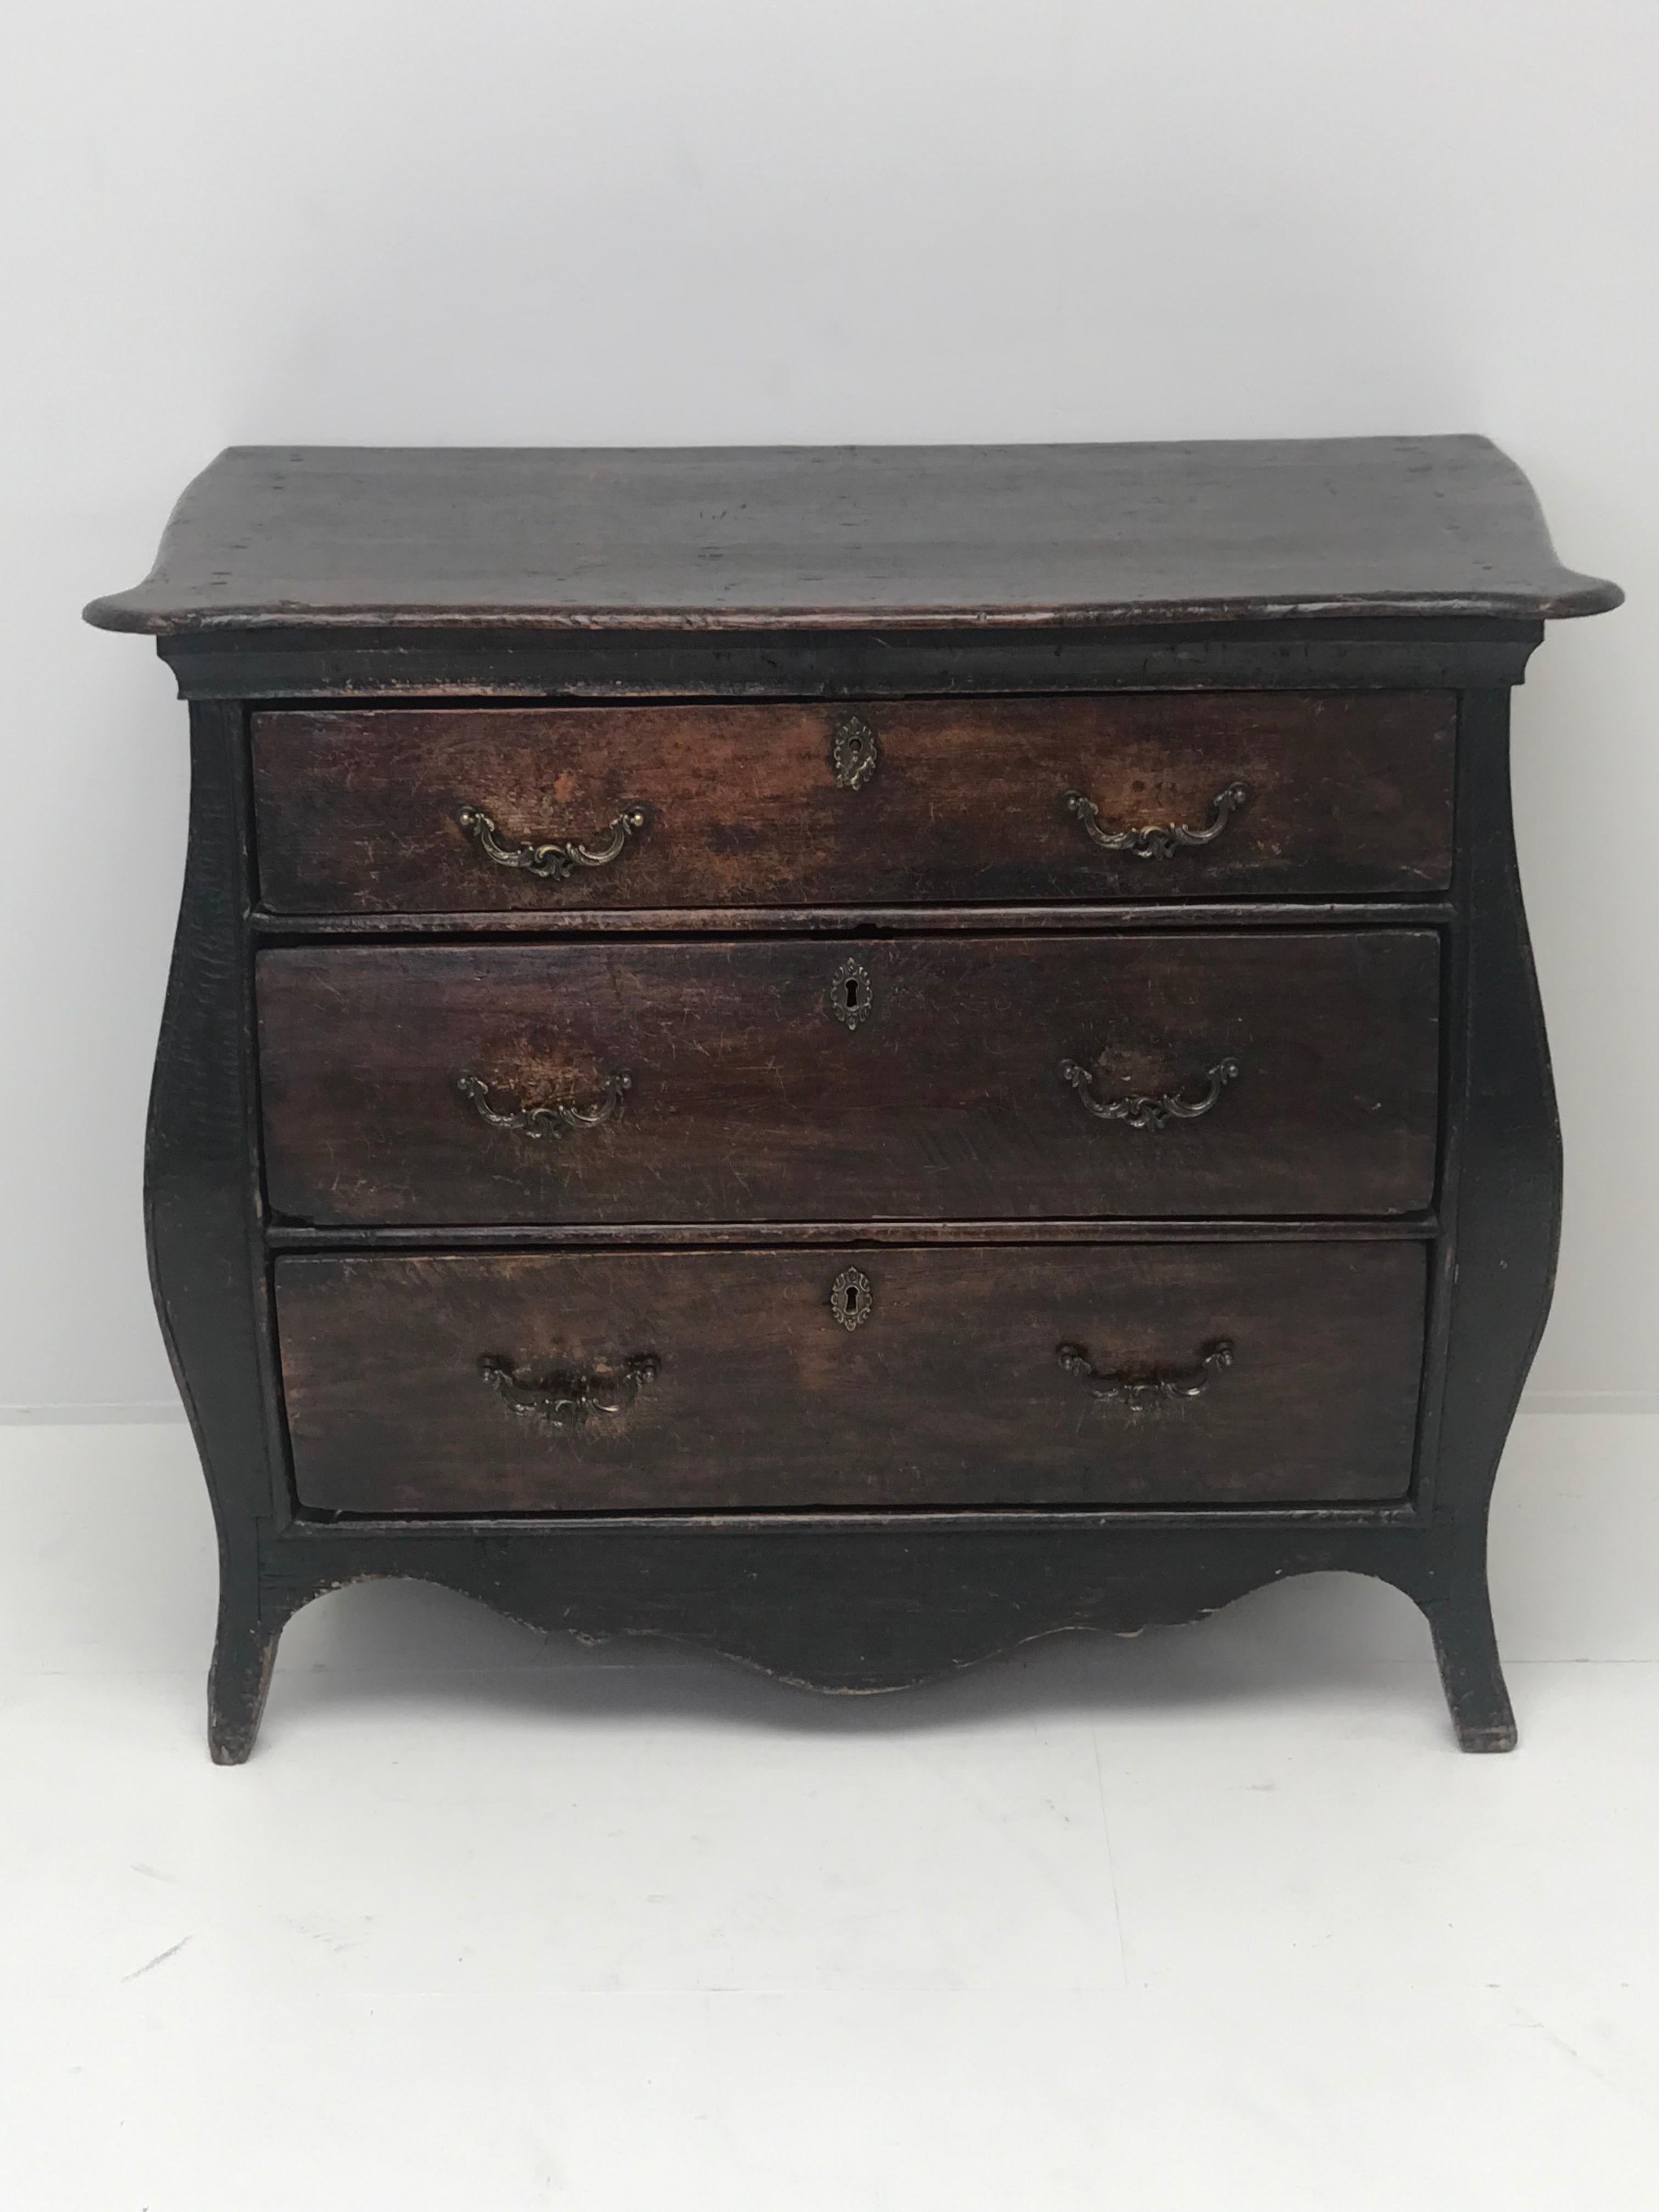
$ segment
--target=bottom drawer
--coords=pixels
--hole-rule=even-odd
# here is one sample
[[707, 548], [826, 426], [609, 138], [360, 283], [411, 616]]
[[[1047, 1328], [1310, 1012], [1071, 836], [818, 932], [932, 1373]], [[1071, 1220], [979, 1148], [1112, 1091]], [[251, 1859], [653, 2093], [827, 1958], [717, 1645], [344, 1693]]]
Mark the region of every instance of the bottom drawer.
[[1409, 1488], [1423, 1344], [1427, 1250], [1421, 1244], [1359, 1243], [977, 1247], [283, 1258], [275, 1271], [283, 1373], [298, 1497], [310, 1507], [374, 1514], [1157, 1505], [1399, 1499]]

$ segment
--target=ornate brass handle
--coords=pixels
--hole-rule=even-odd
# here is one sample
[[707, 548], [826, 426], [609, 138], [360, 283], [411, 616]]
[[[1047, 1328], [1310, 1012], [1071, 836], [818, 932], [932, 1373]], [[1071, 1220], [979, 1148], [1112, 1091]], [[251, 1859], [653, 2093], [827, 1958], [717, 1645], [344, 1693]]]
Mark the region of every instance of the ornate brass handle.
[[1231, 1367], [1235, 1349], [1230, 1340], [1218, 1340], [1200, 1348], [1195, 1364], [1186, 1369], [1103, 1371], [1094, 1366], [1085, 1346], [1066, 1343], [1057, 1346], [1057, 1360], [1063, 1372], [1085, 1381], [1096, 1400], [1124, 1405], [1131, 1413], [1140, 1413], [1163, 1404], [1196, 1398], [1205, 1394], [1212, 1377]]
[[517, 1367], [500, 1355], [483, 1355], [477, 1362], [480, 1376], [514, 1414], [558, 1431], [583, 1428], [595, 1416], [619, 1416], [634, 1403], [642, 1388], [656, 1380], [661, 1363], [654, 1353], [629, 1355], [617, 1364], [599, 1363], [588, 1369], [544, 1370], [538, 1380], [534, 1370]]
[[1200, 830], [1174, 823], [1111, 832], [1102, 828], [1098, 806], [1083, 793], [1071, 790], [1062, 794], [1061, 803], [1066, 813], [1079, 823], [1091, 840], [1103, 849], [1143, 860], [1170, 860], [1179, 851], [1200, 849], [1216, 842], [1233, 816], [1246, 805], [1251, 794], [1246, 784], [1235, 781], [1217, 793], [1212, 803], [1209, 819]]
[[498, 1110], [490, 1102], [489, 1085], [472, 1073], [464, 1073], [455, 1079], [457, 1091], [489, 1126], [538, 1139], [562, 1138], [570, 1132], [598, 1127], [621, 1112], [624, 1096], [631, 1087], [631, 1075], [619, 1071], [605, 1078], [599, 1097], [592, 1104], [555, 1104]]
[[578, 867], [599, 868], [617, 860], [630, 837], [642, 834], [648, 822], [646, 808], [632, 803], [609, 824], [602, 842], [591, 847], [572, 840], [540, 844], [518, 843], [502, 838], [492, 817], [471, 804], [461, 806], [458, 817], [462, 829], [473, 838], [487, 859], [500, 868], [525, 872], [545, 882], [562, 883]]
[[1224, 1088], [1240, 1076], [1239, 1062], [1230, 1058], [1215, 1064], [1189, 1089], [1194, 1095], [1185, 1095], [1181, 1089], [1155, 1096], [1128, 1094], [1103, 1098], [1095, 1091], [1096, 1073], [1068, 1059], [1060, 1064], [1060, 1079], [1074, 1089], [1085, 1109], [1098, 1118], [1125, 1122], [1130, 1128], [1161, 1130], [1172, 1121], [1190, 1121], [1205, 1116], [1216, 1106]]

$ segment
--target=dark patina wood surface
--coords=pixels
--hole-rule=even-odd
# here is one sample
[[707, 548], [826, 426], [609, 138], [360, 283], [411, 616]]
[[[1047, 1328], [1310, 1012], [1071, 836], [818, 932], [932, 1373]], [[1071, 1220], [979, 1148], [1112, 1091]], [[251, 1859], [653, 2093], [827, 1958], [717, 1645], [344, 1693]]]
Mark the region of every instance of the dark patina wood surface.
[[1455, 436], [1067, 446], [582, 450], [244, 447], [227, 451], [183, 495], [150, 578], [131, 591], [93, 602], [88, 618], [105, 627], [161, 633], [260, 627], [844, 628], [939, 623], [971, 627], [1459, 614], [1522, 619], [1595, 612], [1618, 603], [1617, 587], [1560, 566], [1527, 478], [1486, 438]]
[[[300, 1498], [317, 1506], [367, 1513], [1029, 1506], [1401, 1498], [1409, 1485], [1422, 1342], [1425, 1256], [1420, 1245], [1357, 1245], [619, 1254], [282, 1259], [276, 1272], [283, 1379]], [[1060, 1346], [1078, 1346], [1103, 1375], [1192, 1376], [1196, 1362], [1219, 1340], [1232, 1347], [1193, 1397], [1168, 1396], [1138, 1412], [1060, 1365]], [[830, 1290], [845, 1267], [868, 1281], [869, 1318], [849, 1331], [831, 1315]], [[616, 1410], [574, 1414], [568, 1395], [585, 1374]], [[483, 1361], [502, 1362], [522, 1386], [512, 1402], [485, 1378]], [[630, 1392], [618, 1382], [629, 1359], [652, 1361], [655, 1371]], [[565, 1425], [555, 1426], [534, 1407], [562, 1395]]]
[[[506, 1222], [1401, 1212], [1426, 1206], [1434, 1189], [1440, 940], [1426, 930], [904, 939], [828, 945], [809, 939], [274, 950], [258, 958], [268, 1195], [279, 1215], [312, 1223]], [[1097, 1117], [1061, 1073], [1066, 1061], [1087, 1068], [1096, 1101], [1203, 1097], [1211, 1070], [1237, 1064], [1202, 1118], [1141, 1127]], [[475, 1076], [495, 1113], [566, 1103], [592, 1110], [622, 1075], [630, 1085], [603, 1126], [538, 1137], [493, 1127], [456, 1086]], [[850, 963], [866, 1012], [851, 1030], [830, 1012]]]
[[[284, 1621], [312, 1598], [368, 1577], [426, 1576], [550, 1630], [669, 1634], [820, 1689], [893, 1689], [1061, 1630], [1129, 1630], [1194, 1617], [1286, 1574], [1338, 1569], [1385, 1577], [1428, 1615], [1460, 1741], [1469, 1749], [1516, 1741], [1486, 1591], [1486, 1528], [1493, 1473], [1549, 1304], [1560, 1192], [1560, 1147], [1507, 805], [1507, 705], [1550, 615], [1590, 612], [1619, 600], [1555, 561], [1529, 488], [1503, 455], [1478, 438], [1206, 447], [605, 454], [244, 450], [224, 456], [185, 495], [151, 580], [88, 611], [111, 628], [152, 631], [191, 702], [193, 811], [145, 1166], [157, 1305], [207, 1474], [221, 1545], [210, 1740], [221, 1759], [245, 1758]], [[540, 931], [595, 958], [607, 946], [654, 960], [675, 948], [732, 961], [816, 937], [818, 955], [907, 960], [927, 944], [975, 948], [990, 932], [1088, 950], [1109, 927], [1146, 948], [1201, 937], [1205, 962], [1249, 932], [1263, 960], [1340, 930], [1357, 942], [1433, 932], [1441, 1078], [1413, 1184], [1433, 1210], [1346, 1220], [1330, 1217], [664, 1217], [307, 1227], [272, 1213], [254, 969], [261, 959], [385, 959], [447, 934], [465, 962]], [[1262, 734], [1252, 830], [1248, 811], [1207, 851], [1258, 872], [1235, 884], [1170, 864], [1177, 890], [1143, 886], [1139, 863], [1070, 891], [1054, 853], [1020, 846], [1023, 792], [975, 807], [971, 777], [931, 792], [945, 854], [872, 848], [883, 868], [911, 866], [913, 889], [842, 890], [860, 850], [777, 741], [702, 740], [759, 813], [721, 817], [682, 750], [674, 811], [706, 829], [719, 883], [480, 905], [439, 862], [422, 763], [446, 749], [379, 738], [374, 708], [412, 710], [398, 729], [457, 727], [437, 710], [522, 705], [534, 745], [490, 749], [487, 713], [468, 722], [474, 760], [539, 800], [552, 760], [571, 793], [650, 749], [560, 750], [554, 710], [601, 702], [754, 702], [822, 744], [830, 711], [904, 704], [883, 755], [895, 831], [923, 820], [909, 769], [927, 716], [974, 701], [1000, 716], [1011, 694], [1030, 719], [975, 757], [982, 778], [1026, 758], [1059, 772], [1034, 734], [1060, 699], [1121, 699], [1113, 741], [1079, 785], [1141, 795], [1173, 819], [1202, 747]], [[619, 1303], [593, 1294], [603, 1263], [662, 1282], [764, 1263], [822, 1296], [830, 1261], [857, 1265], [882, 1302], [864, 1328], [827, 1332], [865, 1364], [881, 1423], [837, 1397], [784, 1322], [733, 1278], [726, 1299], [753, 1316], [741, 1340], [720, 1312], [698, 1338], [770, 1373], [890, 1463], [896, 1501], [831, 1487], [855, 1480], [846, 1458], [816, 1460], [810, 1419], [798, 1464], [848, 1499], [793, 1510], [756, 1456], [740, 1474], [758, 1503], [708, 1509], [665, 1422], [657, 1475], [690, 1483], [689, 1503], [592, 1503], [593, 1491], [437, 1508], [453, 1398], [436, 1387], [459, 1334], [470, 1358], [499, 1354], [529, 1376], [589, 1344], [603, 1366]], [[1132, 1432], [1117, 1455], [1060, 1452], [1046, 1469], [1012, 1450], [958, 1477], [970, 1436], [958, 1400], [1006, 1388], [998, 1349], [1090, 1273], [1091, 1353], [1183, 1354], [1134, 1330], [1237, 1310], [1235, 1361], [1170, 1418], [1090, 1401]], [[444, 1054], [429, 1036], [416, 1050], [394, 1033], [411, 1016], [383, 997], [348, 1028], [296, 986], [286, 1049], [313, 1095], [302, 1119], [347, 1142], [344, 1174], [303, 1172], [327, 1206], [396, 1183], [356, 1109], [386, 1115], [389, 1145], [414, 1115], [414, 1089]], [[948, 1265], [965, 1334], [945, 1335], [927, 1300], [898, 1300], [935, 1387], [921, 1408], [929, 1479], [970, 1502], [904, 1497], [905, 1376], [882, 1344], [904, 1269]], [[687, 1352], [699, 1310], [690, 1291], [656, 1307], [661, 1364], [635, 1396], [678, 1407], [690, 1436], [714, 1429], [711, 1370]], [[250, 737], [254, 708], [343, 713], [310, 730], [302, 788], [266, 781], [268, 856], [256, 851]], [[1443, 746], [1413, 764], [1407, 694], [1455, 694], [1453, 866], [1444, 868]], [[1148, 972], [1122, 1038], [1079, 1047], [1153, 1052], [1187, 1037], [1157, 990], [1186, 971]], [[526, 1001], [518, 1034], [526, 1068], [550, 1078], [579, 1034]], [[1267, 1445], [1261, 1388], [1292, 1334], [1309, 1355], [1273, 1383], [1309, 1484]], [[1188, 1415], [1239, 1421], [1239, 1449], [1189, 1462], [1173, 1444]], [[962, 1490], [1060, 1478], [1141, 1482], [1061, 1503]], [[1018, 1177], [1021, 1124], [975, 1107], [975, 1139]], [[483, 1480], [508, 1462], [451, 1435], [441, 1485]], [[574, 1269], [557, 1300], [502, 1296], [503, 1269]], [[960, 994], [924, 1007], [926, 1042], [965, 1035], [973, 1012]], [[1033, 890], [950, 891], [966, 868], [1030, 867]], [[1274, 1025], [1281, 1072], [1305, 1076], [1328, 1041]], [[528, 1449], [507, 1395], [471, 1370], [459, 1375]], [[1328, 781], [1337, 818], [1283, 780], [1341, 763]], [[309, 1486], [331, 1434], [342, 1510]], [[292, 1438], [276, 1338], [277, 1278], [291, 1364]], [[412, 1265], [433, 1288], [357, 1294]], [[1149, 1137], [1224, 1141], [1216, 1116]], [[1385, 1468], [1373, 1454], [1415, 1407], [1415, 1428]], [[569, 1140], [614, 1147], [647, 1113]], [[473, 1347], [458, 1315], [518, 1340]], [[413, 1164], [456, 1173], [447, 1140]], [[1013, 1426], [1044, 1419], [1036, 1400], [997, 1416]], [[260, 898], [339, 899], [283, 914]], [[683, 1030], [673, 1066], [684, 1071], [702, 1042]], [[1311, 696], [1337, 712], [1304, 736]], [[492, 1173], [503, 1190], [526, 1174], [504, 1156]], [[348, 726], [355, 775], [329, 761]], [[999, 813], [1010, 843], [974, 842]]]
[[[981, 701], [259, 714], [252, 725], [262, 896], [266, 907], [283, 913], [641, 908], [1419, 892], [1444, 887], [1449, 872], [1455, 701], [1449, 694], [1286, 695], [1260, 693]], [[637, 806], [646, 822], [605, 866], [576, 866], [557, 881], [492, 861], [465, 819], [482, 809], [509, 849], [572, 840], [603, 850], [608, 828]], [[1098, 808], [1101, 835], [1222, 823], [1209, 844], [1126, 854], [1103, 848], [1065, 801], [1075, 791]], [[846, 732], [877, 750], [859, 785], [837, 783], [836, 741]], [[1216, 815], [1218, 798], [1240, 785], [1249, 794], [1236, 813]]]

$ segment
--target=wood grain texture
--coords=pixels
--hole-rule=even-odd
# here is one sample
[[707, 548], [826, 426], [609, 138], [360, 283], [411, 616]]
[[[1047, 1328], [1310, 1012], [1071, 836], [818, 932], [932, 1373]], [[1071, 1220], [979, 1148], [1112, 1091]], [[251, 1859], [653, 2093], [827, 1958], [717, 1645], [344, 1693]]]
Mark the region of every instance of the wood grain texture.
[[[294, 1220], [341, 1223], [686, 1220], [1390, 1212], [1425, 1207], [1434, 1187], [1439, 942], [1430, 931], [1161, 937], [927, 939], [826, 945], [807, 939], [274, 950], [257, 960], [268, 1191], [276, 1213]], [[1235, 1059], [1239, 1073], [1203, 1120], [1142, 1130], [1095, 1118], [1060, 1074], [1065, 1060], [1097, 1065], [1100, 1096], [1189, 1094], [1219, 1061]], [[622, 1110], [603, 1127], [540, 1139], [489, 1126], [456, 1089], [464, 1073], [483, 1080], [497, 1109], [598, 1100], [610, 1077], [631, 1079]], [[850, 956], [866, 977], [869, 1017], [849, 1033], [827, 1005], [833, 978]]]
[[1251, 900], [1191, 899], [1167, 903], [1150, 902], [1024, 903], [1016, 906], [791, 907], [508, 910], [489, 913], [276, 915], [260, 908], [249, 917], [255, 940], [269, 945], [324, 941], [354, 943], [465, 937], [554, 939], [565, 937], [813, 934], [827, 940], [912, 934], [1162, 933], [1208, 930], [1444, 927], [1457, 911], [1449, 895], [1426, 898]]
[[[369, 1513], [1088, 1504], [1400, 1498], [1409, 1483], [1420, 1356], [1425, 1259], [1417, 1245], [1052, 1249], [282, 1259], [276, 1268], [283, 1376], [299, 1496], [310, 1505]], [[507, 1406], [481, 1375], [482, 1358], [504, 1359], [530, 1378], [607, 1370], [643, 1354], [657, 1361], [656, 1376], [623, 1409], [561, 1431]], [[1103, 1369], [1184, 1370], [1217, 1338], [1234, 1344], [1233, 1364], [1196, 1396], [1138, 1413], [1098, 1398], [1055, 1357], [1061, 1343], [1080, 1342]], [[849, 1332], [831, 1317], [830, 1290], [842, 1265], [866, 1271], [874, 1297], [870, 1319]]]
[[[258, 714], [252, 724], [263, 902], [281, 914], [646, 908], [1414, 892], [1443, 888], [1449, 878], [1455, 703], [1448, 693], [1316, 696], [1260, 693], [1024, 700]], [[460, 818], [478, 807], [515, 843], [597, 840], [626, 809], [639, 805], [647, 823], [611, 865], [550, 882], [491, 863]], [[1108, 832], [1207, 822], [1218, 793], [1242, 783], [1250, 795], [1212, 845], [1149, 859], [1103, 851], [1063, 803], [1068, 792], [1085, 793]], [[853, 722], [873, 733], [879, 759], [861, 788], [836, 784], [836, 733]]]
[[[234, 454], [185, 496], [151, 586], [90, 611], [112, 626], [153, 630], [194, 708], [191, 852], [152, 1103], [146, 1206], [157, 1304], [200, 1448], [220, 1535], [221, 1609], [210, 1692], [214, 1756], [248, 1755], [282, 1625], [295, 1607], [356, 1579], [423, 1576], [551, 1631], [678, 1638], [822, 1690], [893, 1689], [1050, 1633], [1187, 1620], [1287, 1574], [1342, 1569], [1389, 1579], [1428, 1614], [1461, 1742], [1493, 1751], [1516, 1740], [1486, 1593], [1485, 1528], [1494, 1469], [1550, 1298], [1560, 1150], [1507, 806], [1506, 699], [1550, 615], [1613, 605], [1617, 591], [1559, 568], [1520, 474], [1480, 440], [1244, 447], [748, 455]], [[1184, 969], [1137, 969], [1093, 933], [1109, 921], [1147, 955], [1188, 945], [1220, 969], [1247, 931], [1277, 1066], [1346, 1112], [1317, 1054], [1343, 1039], [1297, 963], [1310, 934], [1364, 944], [1435, 932], [1443, 1082], [1431, 1213], [1203, 1220], [1185, 1213], [842, 1222], [793, 1208], [769, 1226], [652, 1204], [611, 1220], [307, 1228], [270, 1220], [264, 1199], [253, 971], [282, 921], [256, 908], [246, 706], [686, 702], [952, 703], [1153, 691], [1167, 695], [1459, 693], [1455, 862], [1443, 900], [1297, 906], [1258, 896], [1050, 904], [721, 906], [293, 915], [292, 933], [567, 932], [524, 955], [623, 961], [584, 972], [612, 1001], [526, 997], [516, 1031], [469, 1034], [550, 1075], [574, 1072], [581, 1019], [660, 1008], [666, 955], [775, 953], [783, 927], [826, 959], [912, 960], [918, 920], [965, 957], [990, 933], [1034, 934], [1128, 990], [1115, 1052], [1182, 1042], [1206, 1005]], [[804, 1468], [823, 1505], [574, 1505], [614, 1472], [590, 1436], [579, 1489], [521, 1458], [531, 1506], [491, 1504], [495, 1445], [459, 1436], [436, 1380], [474, 1320], [521, 1332], [492, 1349], [532, 1363], [615, 1353], [617, 1318], [661, 1322], [656, 1461], [621, 1462], [690, 1499], [759, 1497]], [[399, 1035], [401, 988], [344, 992], [366, 1018], [354, 1031], [314, 971], [289, 992], [290, 1050], [316, 1092], [298, 1122], [348, 1142], [344, 1180], [319, 1149], [303, 1168], [331, 1207], [358, 1178], [396, 1194], [399, 1129], [415, 1132], [410, 1168], [453, 1174], [420, 1090], [445, 1041]], [[1095, 1359], [1190, 1360], [1200, 1312], [1229, 1315], [1239, 1355], [1209, 1391], [1109, 1450], [1062, 1449], [1042, 1402], [998, 1356], [1042, 1343], [1060, 1305]], [[866, 1369], [851, 1398], [804, 1353], [808, 1296], [850, 1256], [878, 1288], [878, 1316], [834, 1345]], [[291, 1305], [295, 1401], [347, 1499], [368, 1470], [375, 1502], [343, 1517], [295, 1490], [270, 1307], [276, 1273]], [[788, 1457], [695, 1357], [701, 1342], [771, 1390], [820, 1408]], [[752, 1025], [749, 1074], [728, 1059], [710, 1090], [754, 1105], [769, 1072], [759, 1000], [692, 968], [689, 983]], [[1255, 1183], [1328, 1162], [1321, 1108], [1236, 1158]], [[921, 993], [912, 1091], [981, 1005], [964, 970], [956, 994]], [[1018, 1182], [1028, 1130], [977, 1093], [970, 1144]], [[689, 1126], [716, 1186], [740, 1193], [738, 1143], [699, 1109]], [[974, 1391], [1040, 1453], [986, 1455], [969, 1416]], [[1405, 969], [1347, 992], [1351, 1018], [1377, 985], [1382, 1040], [1411, 1004]], [[1186, 1455], [1174, 1443], [1187, 1413], [1237, 1423], [1232, 1450]], [[841, 1093], [840, 1132], [882, 1174], [864, 1094]], [[275, 957], [374, 963], [422, 949], [339, 941]], [[1006, 992], [995, 1040], [1018, 1036], [1061, 1002]], [[864, 1495], [839, 1437], [885, 1461], [896, 1502]], [[1421, 1091], [1412, 1047], [1375, 1098], [1389, 1113]], [[555, 1300], [501, 1285], [512, 1269], [568, 1269]], [[741, 1139], [778, 1176], [793, 1156], [752, 1118]], [[940, 1130], [910, 1122], [901, 1170], [915, 1182]], [[721, 1282], [738, 1271], [707, 1317], [668, 1271]], [[921, 1455], [903, 1456], [916, 1374], [927, 1378]], [[684, 1024], [668, 1071], [696, 1070], [703, 1033]], [[1124, 1410], [1088, 1403], [1083, 1434], [1098, 1447]], [[632, 1298], [597, 1297], [599, 1267], [629, 1269]], [[806, 1141], [817, 1183], [834, 1179], [823, 1124]], [[947, 1304], [902, 1293], [951, 1268]], [[992, 1177], [945, 1139], [948, 1175]], [[1176, 774], [1175, 722], [1148, 773]], [[1382, 1176], [1363, 1132], [1341, 1153]], [[1437, 791], [1413, 781], [1402, 799], [1435, 815]], [[522, 1191], [526, 1170], [501, 1160], [494, 1187]], [[492, 1415], [526, 1432], [473, 1368]], [[1161, 1316], [1184, 1346], [1134, 1334]], [[418, 1297], [377, 1287], [410, 1267]], [[1293, 996], [1317, 1037], [1279, 1018]], [[731, 881], [763, 860], [729, 850]]]
[[1305, 1242], [1432, 1241], [1438, 1224], [1432, 1212], [1387, 1216], [1161, 1218], [1105, 1218], [952, 1221], [778, 1222], [445, 1225], [440, 1232], [426, 1227], [310, 1226], [273, 1221], [267, 1224], [264, 1243], [271, 1252], [477, 1250], [517, 1251], [653, 1248], [691, 1249], [826, 1246], [960, 1245]]
[[226, 451], [183, 495], [149, 578], [132, 591], [94, 601], [87, 618], [104, 627], [167, 634], [216, 628], [456, 626], [675, 628], [1060, 625], [1133, 621], [1471, 614], [1521, 617], [1593, 612], [1619, 603], [1617, 587], [1561, 567], [1525, 476], [1484, 437], [1449, 437], [1066, 446], [580, 450], [246, 447]]

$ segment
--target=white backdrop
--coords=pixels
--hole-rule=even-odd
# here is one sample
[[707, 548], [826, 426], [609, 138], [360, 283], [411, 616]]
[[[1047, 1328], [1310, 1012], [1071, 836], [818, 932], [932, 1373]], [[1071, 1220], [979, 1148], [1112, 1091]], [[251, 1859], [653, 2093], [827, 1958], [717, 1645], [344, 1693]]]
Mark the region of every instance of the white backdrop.
[[78, 626], [84, 599], [137, 580], [182, 483], [227, 442], [724, 442], [1066, 439], [1486, 430], [1533, 474], [1566, 560], [1622, 580], [1631, 604], [1617, 616], [1554, 629], [1518, 704], [1517, 812], [1569, 1148], [1569, 1212], [1559, 1296], [1534, 1384], [1555, 1402], [1659, 1404], [1659, 1193], [1653, 1173], [1659, 772], [1642, 649], [1659, 567], [1659, 424], [1655, 360], [1659, 11], [1641, 0], [288, 0], [267, 8], [206, 0], [11, 0], [0, 105], [0, 622], [3, 622], [4, 1051], [0, 1069], [0, 1407], [38, 1410], [164, 1406], [172, 1394], [144, 1285], [137, 1191], [143, 1102], [182, 860], [185, 719], [147, 647]]

